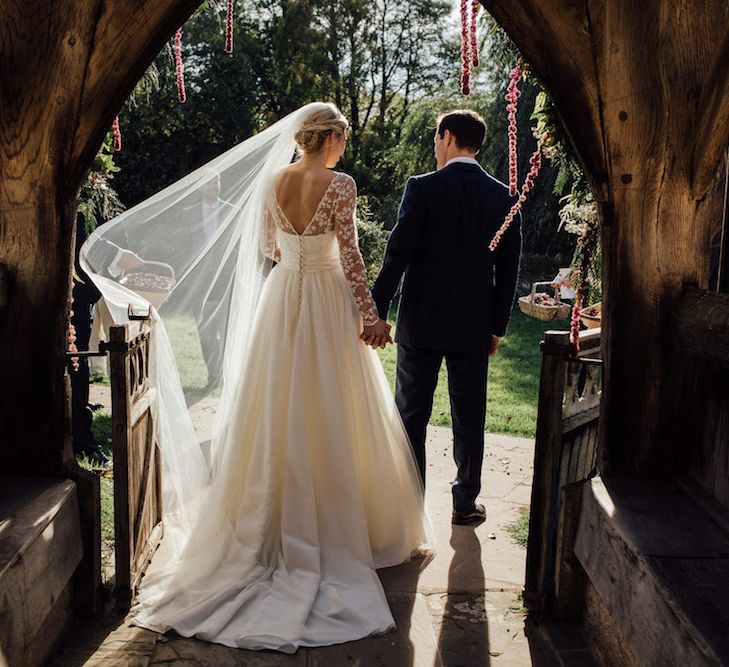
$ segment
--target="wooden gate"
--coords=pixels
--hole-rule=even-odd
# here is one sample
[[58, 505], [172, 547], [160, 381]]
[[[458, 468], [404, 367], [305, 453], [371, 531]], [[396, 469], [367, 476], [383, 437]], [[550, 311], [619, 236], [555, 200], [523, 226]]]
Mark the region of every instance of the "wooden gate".
[[571, 607], [579, 607], [582, 570], [572, 552], [579, 516], [582, 484], [597, 472], [597, 447], [601, 389], [600, 328], [580, 332], [580, 351], [575, 355], [569, 340], [570, 334], [564, 331], [548, 331], [542, 344], [542, 362], [536, 436], [524, 599], [529, 608], [545, 611], [558, 607], [557, 611], [566, 616], [571, 615]]
[[132, 321], [127, 324], [109, 327], [109, 341], [100, 343], [100, 350], [109, 353], [112, 406], [112, 436], [114, 479], [115, 543], [115, 603], [118, 608], [129, 608], [141, 578], [162, 536], [161, 460], [159, 448], [155, 436], [154, 411], [157, 399], [156, 389], [149, 387], [148, 372], [150, 353], [150, 329], [144, 321]]

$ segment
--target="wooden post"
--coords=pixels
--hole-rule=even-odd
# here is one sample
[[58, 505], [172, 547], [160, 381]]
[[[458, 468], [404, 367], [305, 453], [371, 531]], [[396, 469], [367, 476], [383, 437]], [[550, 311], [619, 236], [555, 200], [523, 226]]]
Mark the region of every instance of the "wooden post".
[[162, 536], [161, 460], [155, 430], [156, 389], [149, 387], [148, 374], [150, 329], [141, 321], [134, 321], [124, 325], [110, 327], [109, 342], [100, 346], [109, 353], [110, 361], [112, 404], [112, 438], [114, 469], [115, 539], [115, 606], [120, 609], [128, 609], [147, 565]]
[[554, 548], [557, 507], [554, 480], [559, 478], [561, 442], [562, 404], [567, 376], [565, 360], [570, 352], [568, 333], [566, 343], [562, 332], [547, 331], [542, 346], [542, 360], [534, 458], [534, 475], [532, 485], [524, 597], [526, 605], [536, 609], [542, 609], [546, 599], [553, 594], [546, 575], [549, 568], [549, 554]]

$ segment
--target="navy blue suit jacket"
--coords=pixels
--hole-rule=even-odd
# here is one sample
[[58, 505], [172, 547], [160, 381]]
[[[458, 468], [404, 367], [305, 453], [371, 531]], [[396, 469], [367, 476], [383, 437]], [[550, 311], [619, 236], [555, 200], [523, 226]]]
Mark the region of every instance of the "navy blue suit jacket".
[[373, 296], [381, 317], [386, 318], [393, 297], [402, 279], [402, 287], [395, 340], [400, 343], [428, 349], [454, 352], [489, 348], [492, 334], [501, 336], [505, 334], [514, 298], [521, 250], [521, 215], [514, 219], [494, 253], [487, 246], [516, 199], [509, 196], [507, 186], [492, 177], [476, 164], [455, 162], [438, 171], [409, 178], [401, 204], [397, 223], [389, 238], [382, 268], [373, 288]]

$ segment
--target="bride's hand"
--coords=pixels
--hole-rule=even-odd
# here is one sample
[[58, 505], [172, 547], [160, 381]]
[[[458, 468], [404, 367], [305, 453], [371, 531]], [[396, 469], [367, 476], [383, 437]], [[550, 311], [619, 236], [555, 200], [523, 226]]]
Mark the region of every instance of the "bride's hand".
[[393, 342], [390, 333], [392, 326], [384, 320], [381, 319], [373, 325], [364, 325], [363, 332], [360, 336], [361, 340], [375, 349], [380, 348], [385, 348], [386, 344]]

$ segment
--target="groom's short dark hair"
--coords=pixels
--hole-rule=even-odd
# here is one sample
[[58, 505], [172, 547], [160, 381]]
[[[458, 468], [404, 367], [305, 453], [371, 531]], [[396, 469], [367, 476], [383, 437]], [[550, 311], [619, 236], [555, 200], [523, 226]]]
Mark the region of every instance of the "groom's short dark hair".
[[447, 129], [454, 137], [457, 144], [461, 149], [471, 150], [475, 153], [479, 151], [483, 143], [485, 137], [486, 127], [485, 122], [482, 116], [476, 112], [471, 110], [455, 110], [441, 115], [438, 119], [437, 132], [442, 139]]

